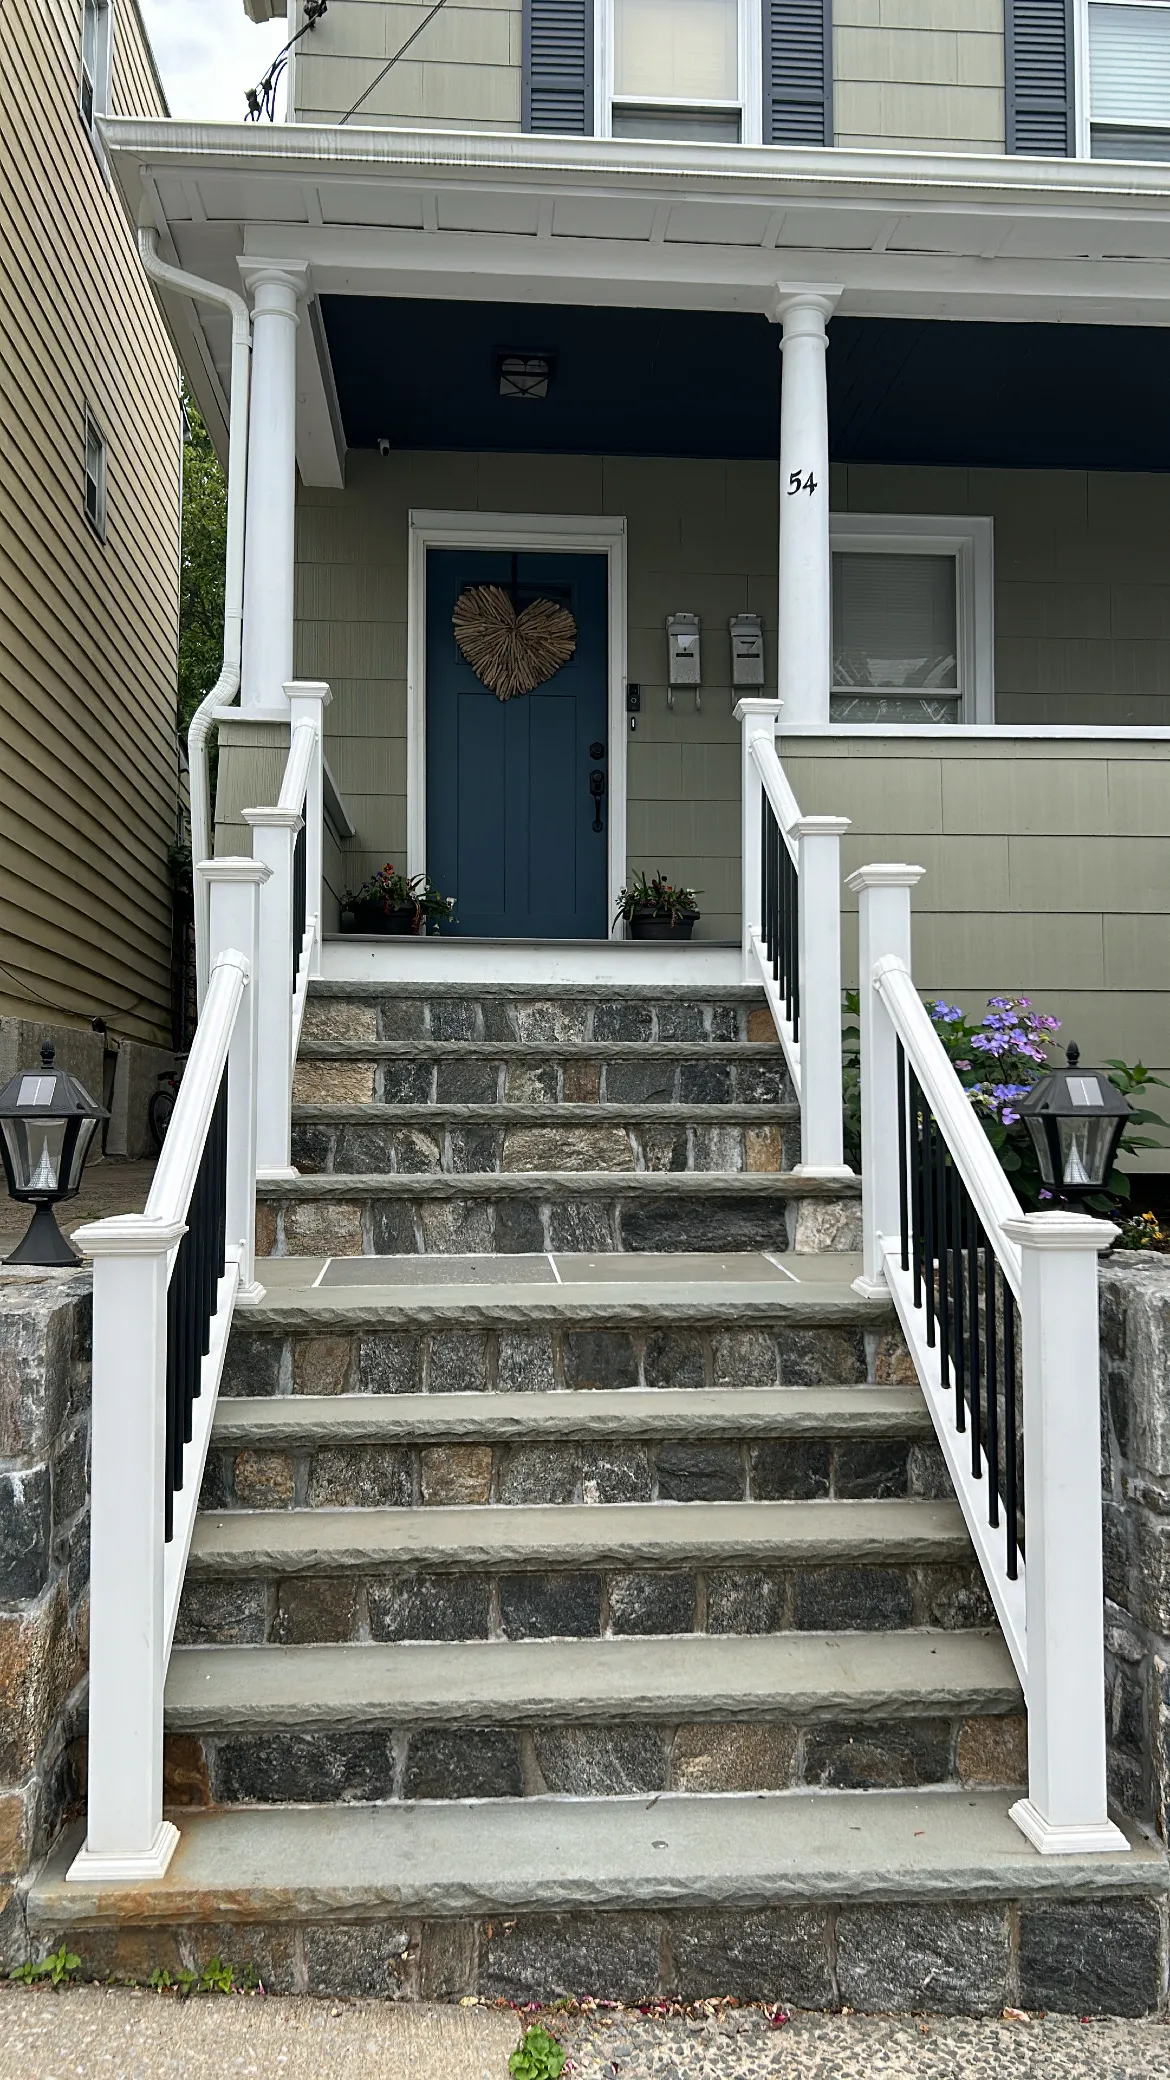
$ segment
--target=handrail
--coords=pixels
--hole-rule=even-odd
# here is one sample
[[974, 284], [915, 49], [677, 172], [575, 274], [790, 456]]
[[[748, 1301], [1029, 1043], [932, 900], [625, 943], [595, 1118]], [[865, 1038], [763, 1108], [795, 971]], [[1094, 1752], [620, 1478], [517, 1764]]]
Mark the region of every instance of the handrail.
[[743, 726], [742, 777], [743, 819], [743, 980], [762, 986], [786, 1062], [791, 1086], [801, 1108], [801, 1173], [831, 1178], [851, 1177], [843, 1152], [840, 926], [840, 840], [849, 819], [830, 817], [804, 817], [774, 747], [779, 702], [747, 699], [736, 707]]
[[214, 961], [197, 1029], [144, 1210], [146, 1218], [166, 1222], [183, 1222], [186, 1218], [240, 1006], [249, 978], [248, 959], [237, 950], [225, 950]]
[[233, 1311], [264, 1298], [255, 1278], [257, 963], [259, 894], [269, 870], [252, 860], [220, 860], [198, 865], [208, 917], [210, 968], [200, 1025], [144, 1214], [102, 1220], [76, 1230], [78, 1245], [93, 1262], [93, 1338], [89, 1736], [86, 1844], [66, 1873], [74, 1881], [151, 1881], [164, 1873], [179, 1836], [163, 1815], [163, 1689]]
[[307, 720], [294, 724], [290, 734], [290, 746], [276, 806], [283, 811], [291, 811], [299, 815], [303, 812], [317, 738], [313, 724]]
[[873, 967], [873, 985], [889, 1013], [892, 1024], [944, 1134], [951, 1157], [956, 1162], [1017, 1300], [1021, 1290], [1020, 1247], [1004, 1232], [1004, 1223], [1021, 1218], [1021, 1207], [972, 1108], [970, 1096], [960, 1082], [903, 961], [892, 955], [880, 958]]
[[903, 864], [877, 864], [849, 877], [859, 899], [864, 1268], [858, 1290], [892, 1297], [958, 1501], [1028, 1706], [1028, 1795], [1010, 1808], [1015, 1823], [1041, 1853], [1091, 1853], [1129, 1846], [1108, 1817], [1103, 1693], [1103, 1582], [1099, 1447], [1099, 1343], [1096, 1256], [1118, 1233], [1109, 1223], [1066, 1212], [1024, 1214], [913, 984], [910, 957], [910, 893], [924, 870]]

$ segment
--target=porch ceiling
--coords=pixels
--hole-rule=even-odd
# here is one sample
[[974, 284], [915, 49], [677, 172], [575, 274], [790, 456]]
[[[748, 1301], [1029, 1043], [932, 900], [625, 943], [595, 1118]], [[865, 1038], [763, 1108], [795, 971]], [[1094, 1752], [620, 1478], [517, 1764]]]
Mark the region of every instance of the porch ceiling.
[[[308, 261], [315, 295], [442, 299], [754, 313], [767, 312], [779, 284], [820, 283], [840, 287], [843, 316], [1162, 326], [1170, 318], [1170, 182], [1162, 165], [591, 140], [498, 134], [302, 126], [192, 125], [170, 121], [119, 120], [103, 126], [116, 176], [135, 222], [156, 228], [164, 256], [235, 287], [240, 254]], [[227, 325], [179, 299], [166, 299], [175, 336], [213, 430], [221, 439], [228, 346]], [[327, 393], [305, 373], [320, 418]]]
[[[758, 314], [323, 297], [324, 326], [348, 446], [371, 448], [384, 435], [400, 448], [775, 459], [778, 452], [778, 342], [776, 328]], [[1170, 342], [1151, 329], [894, 321], [840, 316], [831, 322], [828, 363], [830, 446], [833, 460], [1050, 468], [1170, 469]], [[526, 402], [500, 396], [494, 364], [499, 349], [555, 355], [555, 371], [546, 400]]]

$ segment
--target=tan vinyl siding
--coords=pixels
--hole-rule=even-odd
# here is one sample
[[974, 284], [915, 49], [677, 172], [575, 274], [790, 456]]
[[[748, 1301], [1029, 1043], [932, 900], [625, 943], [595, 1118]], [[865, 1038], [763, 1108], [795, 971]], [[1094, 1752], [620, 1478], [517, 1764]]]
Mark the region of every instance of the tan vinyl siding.
[[855, 149], [883, 148], [1002, 153], [1005, 147], [1003, 0], [833, 0], [835, 144]]
[[[451, 0], [361, 107], [362, 124], [425, 122], [438, 128], [519, 129], [521, 110], [521, 9], [516, 0]], [[298, 50], [294, 77], [295, 120], [335, 123], [370, 86], [385, 63], [420, 24], [419, 7], [394, 0], [331, 0], [329, 11]]]
[[[842, 842], [845, 873], [873, 860], [908, 860], [927, 869], [914, 897], [913, 971], [920, 990], [958, 1000], [969, 1014], [982, 1017], [989, 995], [1022, 993], [1063, 1020], [1063, 1039], [1076, 1039], [1087, 1062], [1120, 1057], [1170, 1075], [1170, 850], [1165, 837], [1170, 744], [1022, 739], [1007, 732], [996, 740], [868, 740], [843, 734], [830, 741], [782, 740], [778, 747], [803, 812], [848, 815], [853, 827]], [[856, 901], [845, 894], [844, 969], [848, 985], [857, 982]], [[1142, 1159], [1146, 1168], [1164, 1168], [1164, 1151]]]
[[[162, 1039], [169, 1031], [170, 894], [166, 851], [175, 834], [176, 762], [174, 727], [178, 544], [179, 438], [176, 365], [125, 220], [78, 113], [80, 5], [71, 0], [38, 0], [5, 16], [5, 64], [0, 76], [0, 689], [6, 756], [0, 778], [0, 1012], [52, 1009], [81, 1021], [100, 1013], [130, 1037]], [[132, 0], [115, 0], [111, 102], [117, 114], [165, 112]], [[87, 405], [106, 439], [107, 539], [97, 541], [83, 510], [83, 439]]]

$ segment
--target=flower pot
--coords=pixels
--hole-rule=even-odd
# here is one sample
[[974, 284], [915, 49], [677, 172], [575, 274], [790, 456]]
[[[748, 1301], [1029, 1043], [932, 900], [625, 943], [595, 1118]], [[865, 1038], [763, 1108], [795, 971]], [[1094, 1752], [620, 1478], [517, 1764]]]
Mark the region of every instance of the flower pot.
[[701, 914], [696, 910], [677, 917], [663, 915], [650, 906], [638, 906], [629, 920], [630, 937], [641, 940], [662, 940], [685, 941], [691, 938], [694, 926]]
[[[354, 903], [342, 912], [341, 929], [367, 935], [413, 935], [421, 932], [425, 923], [425, 915], [414, 904], [388, 910], [378, 904]], [[346, 918], [353, 920], [347, 925]]]

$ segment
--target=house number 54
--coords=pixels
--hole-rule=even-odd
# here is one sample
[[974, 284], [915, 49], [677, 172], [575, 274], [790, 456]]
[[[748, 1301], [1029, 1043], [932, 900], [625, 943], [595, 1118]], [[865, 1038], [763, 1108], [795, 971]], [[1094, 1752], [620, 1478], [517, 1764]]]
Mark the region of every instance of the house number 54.
[[817, 487], [814, 475], [811, 470], [805, 476], [799, 469], [791, 472], [788, 479], [788, 496], [793, 496], [803, 491], [812, 494], [816, 491]]

